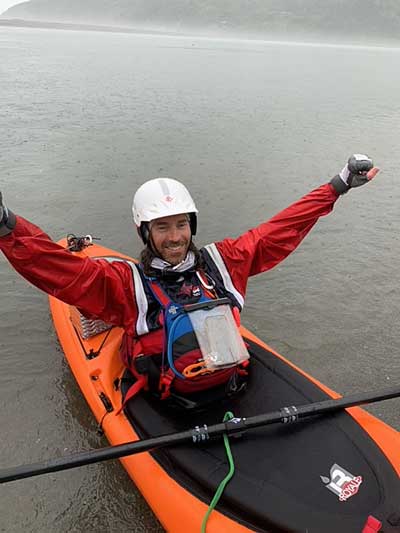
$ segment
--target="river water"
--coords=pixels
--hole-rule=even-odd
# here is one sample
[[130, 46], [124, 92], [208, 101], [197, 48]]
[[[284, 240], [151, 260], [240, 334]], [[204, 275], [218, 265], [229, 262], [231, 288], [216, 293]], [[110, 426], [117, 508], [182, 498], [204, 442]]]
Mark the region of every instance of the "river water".
[[[291, 44], [178, 37], [0, 28], [0, 187], [10, 207], [47, 230], [55, 240], [71, 232], [101, 237], [101, 244], [135, 256], [141, 250], [130, 216], [131, 198], [137, 186], [150, 177], [171, 176], [186, 182], [200, 209], [198, 245], [238, 234], [264, 220], [337, 173], [352, 152], [367, 152], [383, 170], [374, 182], [339, 199], [333, 213], [321, 221], [297, 251], [280, 266], [250, 281], [243, 320], [256, 334], [309, 373], [342, 394], [372, 390], [400, 384], [399, 294], [399, 202], [400, 76], [399, 49]], [[64, 361], [49, 316], [47, 298], [16, 275], [0, 257], [0, 393], [0, 467], [33, 462], [106, 444], [96, 433], [94, 421]], [[0, 489], [0, 532], [70, 532], [163, 531], [118, 462], [97, 465], [3, 485]], [[378, 417], [400, 430], [399, 400], [390, 400], [368, 408]]]

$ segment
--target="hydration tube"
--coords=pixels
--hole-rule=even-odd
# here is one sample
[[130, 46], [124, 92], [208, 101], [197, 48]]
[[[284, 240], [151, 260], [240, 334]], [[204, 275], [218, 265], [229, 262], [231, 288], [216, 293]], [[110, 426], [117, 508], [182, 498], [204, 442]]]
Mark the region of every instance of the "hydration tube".
[[173, 334], [179, 322], [185, 317], [186, 317], [186, 314], [182, 314], [176, 318], [173, 323], [169, 332], [168, 332], [167, 355], [168, 362], [170, 367], [174, 373], [176, 375], [182, 379], [186, 379], [184, 375], [177, 371], [177, 370], [174, 365], [173, 356], [173, 351], [172, 347], [173, 343], [172, 338], [173, 340]]

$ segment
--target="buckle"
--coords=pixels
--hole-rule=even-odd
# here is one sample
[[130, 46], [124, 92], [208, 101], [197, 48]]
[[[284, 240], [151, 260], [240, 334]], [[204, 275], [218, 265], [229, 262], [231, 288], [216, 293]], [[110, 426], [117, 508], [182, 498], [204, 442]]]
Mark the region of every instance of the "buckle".
[[175, 376], [168, 373], [160, 375], [160, 379], [159, 388], [161, 396], [161, 400], [163, 400], [169, 397], [171, 384], [175, 377]]

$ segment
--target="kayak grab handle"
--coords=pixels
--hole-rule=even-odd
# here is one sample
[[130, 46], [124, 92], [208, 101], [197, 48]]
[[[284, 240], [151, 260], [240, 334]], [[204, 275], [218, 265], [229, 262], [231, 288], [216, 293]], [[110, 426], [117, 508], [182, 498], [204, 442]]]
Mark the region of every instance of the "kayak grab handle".
[[77, 252], [81, 251], [85, 248], [90, 246], [93, 244], [93, 240], [100, 240], [102, 239], [89, 235], [78, 237], [73, 234], [67, 234], [67, 249], [72, 252]]

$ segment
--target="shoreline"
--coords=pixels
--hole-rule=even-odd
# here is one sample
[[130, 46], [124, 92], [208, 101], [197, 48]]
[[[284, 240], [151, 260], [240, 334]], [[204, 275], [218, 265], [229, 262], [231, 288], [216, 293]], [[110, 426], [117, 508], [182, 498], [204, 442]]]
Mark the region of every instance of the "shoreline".
[[168, 30], [158, 30], [150, 28], [142, 28], [140, 29], [127, 26], [115, 26], [66, 22], [56, 22], [20, 19], [8, 19], [0, 17], [0, 27], [56, 30], [67, 31], [118, 33], [137, 35], [147, 35], [205, 39], [216, 39], [230, 41], [241, 41], [287, 45], [316, 46], [346, 48], [348, 47], [352, 48], [389, 49], [398, 51], [400, 48], [400, 39], [386, 41], [360, 41], [355, 38], [349, 41], [334, 42], [341, 37], [332, 37], [332, 41], [320, 41], [316, 38], [310, 38], [306, 40], [298, 40], [299, 37], [291, 39], [285, 39], [274, 34], [264, 38], [258, 35], [249, 36], [245, 34], [238, 34], [234, 35], [226, 32], [216, 35], [210, 33], [206, 34], [196, 33], [191, 33], [189, 29], [184, 32], [179, 32]]
[[29, 28], [50, 29], [63, 30], [86, 31], [104, 32], [113, 33], [118, 33], [141, 34], [146, 33], [158, 35], [166, 35], [179, 36], [184, 34], [165, 30], [164, 31], [149, 29], [140, 29], [128, 27], [124, 27], [93, 24], [69, 23], [28, 20], [22, 19], [4, 19], [0, 17], [0, 27], [16, 27]]

